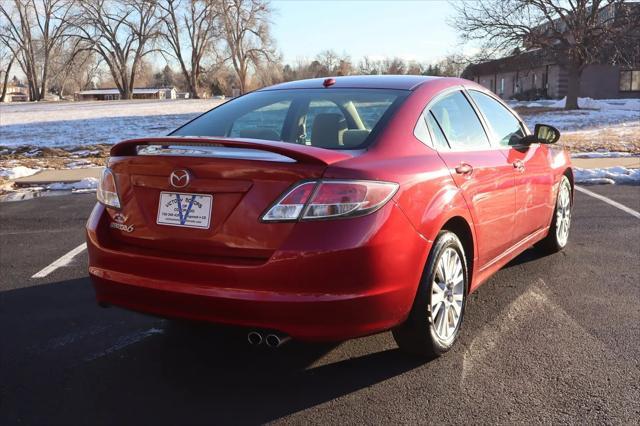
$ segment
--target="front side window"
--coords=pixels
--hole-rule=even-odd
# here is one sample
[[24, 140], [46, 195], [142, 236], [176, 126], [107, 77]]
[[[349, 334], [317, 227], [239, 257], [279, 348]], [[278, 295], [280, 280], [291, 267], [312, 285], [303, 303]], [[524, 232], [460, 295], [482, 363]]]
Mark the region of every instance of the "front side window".
[[498, 143], [503, 146], [516, 145], [525, 135], [519, 120], [506, 108], [501, 104], [490, 96], [475, 90], [468, 91], [475, 102], [488, 121], [494, 136]]
[[480, 121], [471, 105], [461, 91], [457, 91], [443, 97], [432, 106], [430, 110], [453, 150], [463, 150], [484, 149], [490, 147], [489, 141]]
[[200, 116], [173, 132], [170, 136], [202, 136], [247, 138], [279, 141], [302, 144], [330, 149], [363, 149], [371, 142], [370, 134], [390, 116], [410, 92], [403, 90], [377, 89], [351, 89], [319, 88], [317, 89], [290, 89], [257, 91], [232, 100]]

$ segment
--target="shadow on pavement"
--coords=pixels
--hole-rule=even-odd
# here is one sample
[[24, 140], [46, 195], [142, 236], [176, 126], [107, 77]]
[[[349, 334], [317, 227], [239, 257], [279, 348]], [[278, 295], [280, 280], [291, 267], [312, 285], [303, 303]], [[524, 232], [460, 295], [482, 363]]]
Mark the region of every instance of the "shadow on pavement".
[[515, 258], [505, 265], [502, 269], [507, 269], [516, 266], [521, 265], [541, 259], [553, 255], [553, 254], [546, 253], [541, 249], [536, 246], [524, 251], [524, 252]]
[[84, 278], [0, 293], [0, 424], [33, 423], [183, 423], [187, 418], [189, 423], [264, 423], [331, 400], [388, 379], [423, 365], [426, 361], [408, 358], [396, 349], [367, 354], [319, 366], [313, 364], [339, 345], [314, 345], [291, 342], [276, 350], [264, 347], [253, 348], [246, 344], [246, 331], [169, 321], [137, 314], [115, 308], [101, 309], [95, 305], [88, 278]]
[[246, 330], [166, 320], [115, 308], [105, 309], [97, 307], [88, 277], [15, 290], [0, 292], [0, 424], [82, 423], [99, 424], [265, 423], [345, 396], [420, 368], [427, 368], [416, 375], [431, 377], [420, 388], [456, 387], [467, 347], [482, 331], [483, 325], [497, 316], [528, 288], [512, 284], [524, 271], [524, 264], [557, 263], [537, 250], [528, 250], [509, 264], [506, 269], [470, 297], [459, 344], [446, 356], [432, 362], [408, 357], [395, 348], [387, 333], [353, 341], [346, 344], [306, 344], [293, 341], [276, 350], [265, 347], [251, 347], [246, 342]]

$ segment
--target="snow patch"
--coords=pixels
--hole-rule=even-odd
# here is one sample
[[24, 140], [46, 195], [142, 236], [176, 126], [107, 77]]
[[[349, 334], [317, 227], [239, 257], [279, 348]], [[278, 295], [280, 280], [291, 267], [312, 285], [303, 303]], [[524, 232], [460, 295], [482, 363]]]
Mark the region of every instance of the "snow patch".
[[10, 179], [15, 179], [23, 177], [30, 176], [42, 170], [38, 168], [31, 168], [24, 166], [17, 166], [13, 167], [6, 168], [4, 167], [0, 167], [0, 177], [4, 177]]
[[[530, 114], [522, 113], [522, 117], [530, 129], [534, 128], [536, 123], [542, 123], [549, 124], [557, 128], [564, 134], [571, 132], [580, 132], [586, 136], [591, 136], [597, 139], [602, 139], [603, 137], [616, 135], [621, 139], [632, 139], [640, 129], [640, 111], [608, 109], [599, 110], [587, 109], [579, 110], [553, 110], [537, 114]], [[587, 132], [594, 132], [592, 136]]]
[[[608, 110], [617, 110], [640, 111], [640, 99], [594, 99], [586, 97], [588, 98], [578, 98], [578, 104], [579, 108], [587, 109]], [[566, 104], [566, 97], [549, 105], [550, 108], [564, 108]]]
[[590, 184], [613, 184], [617, 183], [630, 184], [640, 184], [640, 169], [631, 169], [620, 166], [613, 166], [615, 167], [591, 169], [573, 168], [575, 183]]
[[42, 155], [42, 151], [39, 149], [35, 148], [26, 153], [24, 153], [24, 156], [29, 157], [36, 157]]
[[78, 151], [73, 151], [71, 157], [74, 158], [79, 158], [97, 155], [101, 152], [97, 150], [80, 150]]
[[636, 156], [635, 154], [627, 152], [605, 151], [598, 151], [594, 152], [582, 152], [572, 153], [571, 156], [573, 158], [615, 158]]
[[[152, 136], [164, 136], [193, 118], [219, 105], [225, 101], [212, 99], [200, 99], [202, 100], [115, 101], [72, 102], [41, 104], [32, 103], [0, 105], [0, 127], [2, 134], [2, 145], [6, 148], [29, 145], [44, 147], [74, 147], [79, 145], [100, 144], [112, 144], [125, 139]], [[75, 152], [79, 157], [90, 156], [92, 152]], [[28, 155], [39, 155], [35, 152]]]
[[68, 169], [79, 169], [84, 168], [99, 167], [88, 160], [78, 160], [76, 161], [72, 161], [65, 164], [65, 168]]
[[97, 188], [98, 183], [98, 179], [92, 177], [88, 177], [81, 180], [81, 181], [69, 183], [64, 183], [60, 182], [47, 185], [46, 188], [48, 190], [93, 190]]
[[[615, 110], [640, 111], [640, 99], [636, 98], [624, 99], [594, 99], [587, 97], [583, 98], [578, 98], [578, 104], [579, 108], [587, 109], [606, 110]], [[566, 97], [559, 100], [516, 101], [511, 101], [507, 102], [513, 107], [528, 108], [538, 108], [542, 107], [551, 108], [564, 108], [566, 104]]]

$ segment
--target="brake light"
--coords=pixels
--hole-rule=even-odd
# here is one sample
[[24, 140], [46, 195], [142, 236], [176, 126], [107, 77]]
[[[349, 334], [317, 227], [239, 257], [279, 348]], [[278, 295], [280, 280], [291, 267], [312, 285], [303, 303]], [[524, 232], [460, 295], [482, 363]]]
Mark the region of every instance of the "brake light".
[[114, 177], [112, 172], [109, 168], [105, 168], [102, 173], [101, 179], [97, 189], [97, 197], [98, 201], [108, 207], [119, 209], [121, 206]]
[[354, 180], [335, 181], [325, 180], [323, 181], [302, 183], [286, 194], [276, 204], [271, 207], [263, 217], [263, 221], [283, 221], [325, 219], [329, 218], [362, 216], [373, 212], [385, 205], [395, 193], [398, 188], [398, 184], [389, 182]]

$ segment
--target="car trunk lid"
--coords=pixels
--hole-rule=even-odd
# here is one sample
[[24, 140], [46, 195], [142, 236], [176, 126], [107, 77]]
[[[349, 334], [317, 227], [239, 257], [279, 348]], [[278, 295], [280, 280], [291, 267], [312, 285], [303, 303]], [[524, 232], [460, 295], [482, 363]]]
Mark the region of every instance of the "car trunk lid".
[[[351, 158], [355, 154], [280, 142], [241, 139], [164, 137], [126, 141], [112, 147], [109, 167], [113, 170], [122, 204], [121, 210], [108, 209], [111, 222], [109, 229], [112, 241], [117, 244], [152, 251], [158, 255], [216, 258], [240, 258], [254, 261], [268, 258], [283, 242], [296, 223], [262, 223], [260, 218], [272, 203], [290, 187], [299, 181], [320, 178], [328, 165]], [[177, 205], [193, 198], [191, 194], [197, 194], [198, 214], [206, 211], [210, 202], [211, 207], [207, 226], [193, 227], [159, 223], [159, 208], [162, 199], [164, 209], [180, 210], [180, 218], [187, 214], [186, 203], [181, 210]], [[189, 173], [189, 183], [179, 188], [169, 178], [176, 171]]]

